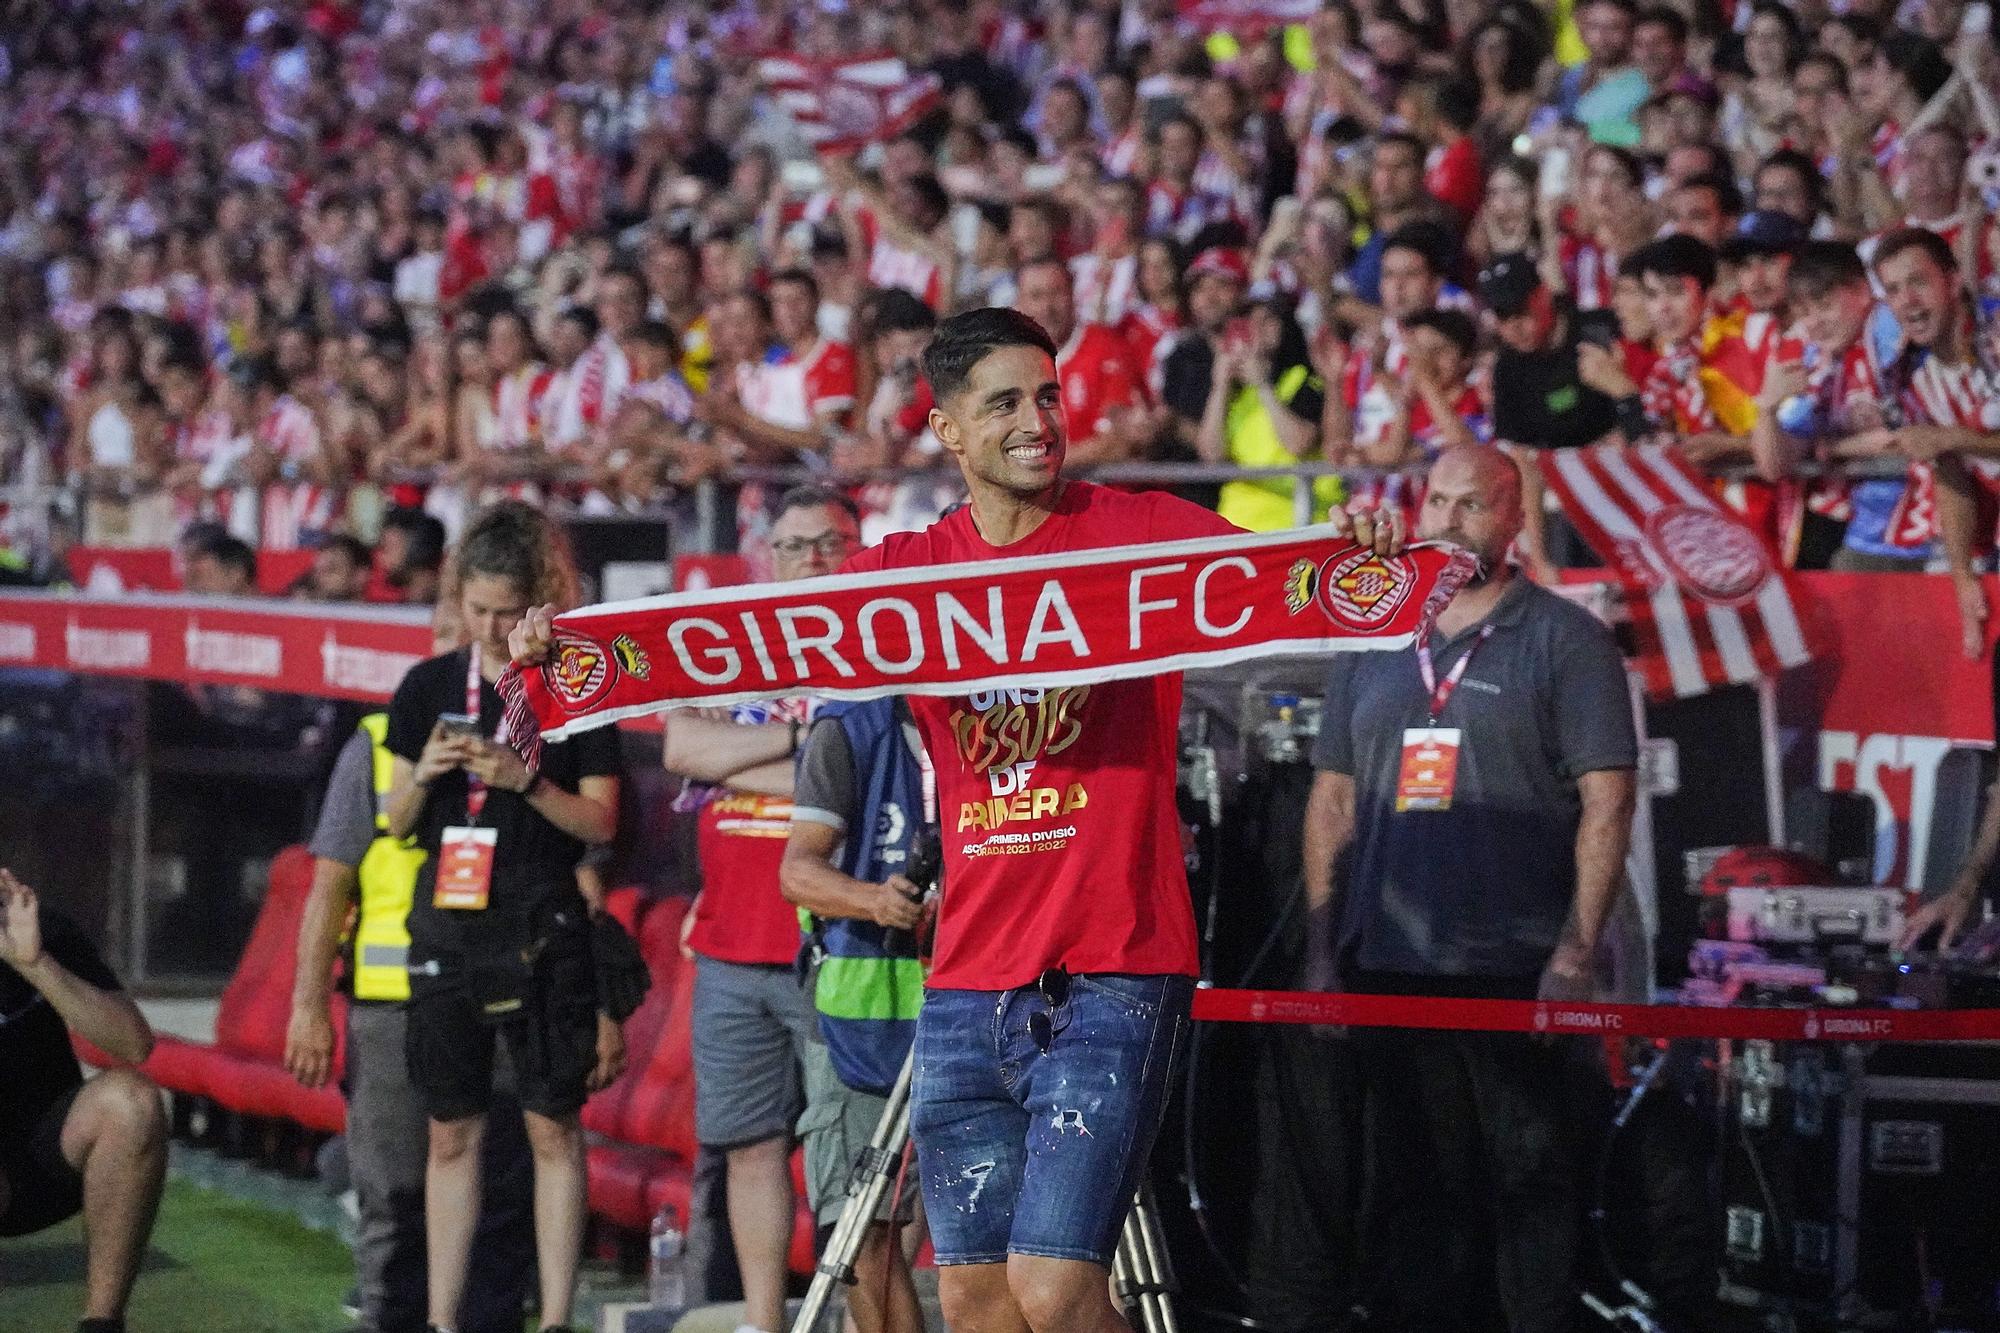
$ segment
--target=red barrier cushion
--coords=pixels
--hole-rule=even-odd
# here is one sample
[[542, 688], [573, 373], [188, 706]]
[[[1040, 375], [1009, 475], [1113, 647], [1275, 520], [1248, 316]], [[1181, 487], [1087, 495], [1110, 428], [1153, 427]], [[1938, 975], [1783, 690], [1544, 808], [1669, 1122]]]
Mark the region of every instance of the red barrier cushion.
[[247, 1116], [275, 1120], [288, 1120], [321, 1133], [340, 1133], [345, 1127], [345, 1102], [337, 1088], [330, 1084], [307, 1090], [280, 1066], [219, 1050], [211, 1052], [209, 1095], [226, 1108]]
[[217, 1046], [234, 1053], [259, 1057], [275, 1065], [282, 1062], [294, 977], [299, 926], [312, 883], [314, 860], [305, 847], [293, 845], [280, 851], [271, 866], [266, 896], [239, 964], [223, 994], [216, 1024]]

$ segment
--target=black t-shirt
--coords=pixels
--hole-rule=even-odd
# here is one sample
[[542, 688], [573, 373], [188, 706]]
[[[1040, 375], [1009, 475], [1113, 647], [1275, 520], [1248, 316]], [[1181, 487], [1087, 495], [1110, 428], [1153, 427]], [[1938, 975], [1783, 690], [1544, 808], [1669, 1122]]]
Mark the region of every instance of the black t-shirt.
[[[0, 1142], [26, 1132], [56, 1100], [83, 1082], [81, 1072], [69, 1040], [66, 1025], [50, 1004], [13, 967], [0, 962]], [[118, 991], [123, 989], [88, 938], [65, 916], [43, 905], [39, 913], [45, 953], [78, 978], [104, 990]]]
[[1203, 417], [1211, 390], [1214, 359], [1214, 345], [1207, 336], [1198, 332], [1191, 332], [1176, 340], [1162, 365], [1162, 398], [1164, 403], [1186, 421], [1198, 424]]
[[[505, 943], [547, 903], [575, 891], [574, 871], [586, 846], [537, 813], [523, 796], [491, 788], [477, 826], [497, 830], [490, 906], [483, 911], [436, 909], [432, 904], [436, 859], [444, 829], [469, 823], [466, 774], [454, 770], [433, 783], [412, 836], [430, 854], [419, 874], [409, 921], [413, 959], [421, 962], [469, 948], [479, 952], [483, 943]], [[426, 660], [410, 670], [391, 701], [385, 746], [394, 754], [415, 764], [439, 716], [466, 711], [467, 649]], [[603, 728], [543, 746], [541, 772], [554, 784], [574, 794], [585, 777], [621, 775], [622, 759], [615, 729]], [[491, 683], [480, 681], [482, 733], [493, 736], [504, 713], [504, 703]]]
[[1557, 346], [1528, 354], [1503, 347], [1496, 360], [1493, 375], [1494, 402], [1493, 429], [1497, 439], [1534, 448], [1574, 448], [1594, 444], [1617, 427], [1616, 405], [1610, 397], [1583, 384], [1578, 375], [1575, 321], [1572, 315]]

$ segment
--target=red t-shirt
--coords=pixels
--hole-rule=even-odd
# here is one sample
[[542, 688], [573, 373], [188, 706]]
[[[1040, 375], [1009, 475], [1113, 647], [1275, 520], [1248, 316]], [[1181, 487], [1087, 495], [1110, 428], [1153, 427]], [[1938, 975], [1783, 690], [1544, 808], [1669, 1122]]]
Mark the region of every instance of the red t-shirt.
[[1109, 325], [1087, 324], [1078, 327], [1056, 358], [1068, 440], [1087, 440], [1109, 427], [1111, 412], [1146, 401], [1144, 366], [1124, 335]]
[[789, 834], [792, 806], [789, 799], [726, 791], [715, 796], [699, 811], [697, 841], [703, 886], [688, 940], [690, 949], [706, 957], [732, 963], [789, 965], [796, 959], [801, 941], [797, 911], [783, 898], [779, 885], [779, 867]]
[[1478, 146], [1466, 135], [1447, 147], [1433, 150], [1426, 168], [1425, 183], [1427, 192], [1453, 210], [1461, 222], [1468, 221], [1477, 211], [1484, 193], [1483, 170]]
[[[910, 697], [910, 704], [936, 773], [946, 883], [929, 984], [941, 988], [997, 990], [1022, 986], [1058, 963], [1077, 973], [1196, 974], [1197, 947], [1175, 799], [1181, 677], [1177, 674], [1049, 690], [1027, 687], [968, 698]], [[896, 534], [847, 563], [847, 572], [913, 568], [1225, 534], [1239, 530], [1214, 513], [1162, 492], [1128, 494], [1073, 480], [1043, 525], [1017, 543], [997, 548], [979, 536], [967, 506], [919, 533]]]

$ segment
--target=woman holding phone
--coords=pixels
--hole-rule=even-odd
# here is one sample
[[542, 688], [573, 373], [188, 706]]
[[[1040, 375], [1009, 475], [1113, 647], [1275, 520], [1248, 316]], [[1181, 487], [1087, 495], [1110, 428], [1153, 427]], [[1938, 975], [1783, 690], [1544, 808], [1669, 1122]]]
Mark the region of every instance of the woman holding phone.
[[605, 729], [544, 746], [539, 770], [531, 772], [508, 745], [496, 682], [509, 661], [507, 637], [531, 605], [575, 603], [575, 574], [560, 529], [530, 505], [507, 500], [476, 514], [448, 567], [443, 595], [458, 602], [468, 644], [412, 667], [391, 703], [386, 746], [395, 757], [395, 781], [386, 809], [390, 829], [429, 853], [417, 880], [409, 921], [411, 986], [407, 1049], [411, 1079], [431, 1121], [426, 1196], [430, 1323], [446, 1333], [454, 1328], [478, 1209], [480, 1144], [492, 1091], [495, 1046], [505, 1041], [534, 1156], [534, 1207], [544, 1329], [567, 1328], [585, 1216], [585, 1172], [579, 1111], [587, 1094], [618, 1076], [625, 1054], [618, 1025], [599, 1009], [590, 949], [590, 915], [574, 872], [588, 845], [609, 842], [615, 833], [621, 770], [616, 733]]

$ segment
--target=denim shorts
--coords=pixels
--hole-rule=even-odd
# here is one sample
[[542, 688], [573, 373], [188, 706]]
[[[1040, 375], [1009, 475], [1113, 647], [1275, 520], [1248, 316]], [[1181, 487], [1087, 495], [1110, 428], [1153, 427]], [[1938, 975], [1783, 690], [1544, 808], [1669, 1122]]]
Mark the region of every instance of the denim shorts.
[[1030, 1015], [1048, 1008], [1035, 985], [1008, 991], [931, 990], [917, 1023], [911, 1126], [937, 1262], [942, 1265], [1003, 1262], [1013, 1253], [1109, 1264], [1160, 1123], [1178, 1050], [1187, 1030], [1194, 982], [1185, 976], [1075, 975], [1048, 1054], [1040, 1053], [1030, 1033]]

